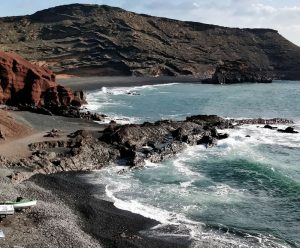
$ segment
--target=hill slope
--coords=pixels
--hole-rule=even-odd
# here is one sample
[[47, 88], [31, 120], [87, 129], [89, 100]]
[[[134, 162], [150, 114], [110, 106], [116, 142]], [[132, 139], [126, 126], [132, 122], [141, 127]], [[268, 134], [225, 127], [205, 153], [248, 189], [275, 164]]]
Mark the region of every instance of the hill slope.
[[56, 72], [85, 75], [191, 75], [203, 78], [210, 77], [218, 65], [228, 61], [240, 60], [256, 70], [273, 74], [275, 73], [277, 78], [294, 79], [300, 79], [300, 48], [288, 41], [274, 30], [268, 29], [247, 29], [229, 28], [192, 22], [185, 22], [168, 19], [137, 14], [120, 9], [107, 6], [72, 4], [44, 10], [28, 16], [0, 18], [0, 48], [9, 51], [13, 51], [32, 61], [47, 65]]

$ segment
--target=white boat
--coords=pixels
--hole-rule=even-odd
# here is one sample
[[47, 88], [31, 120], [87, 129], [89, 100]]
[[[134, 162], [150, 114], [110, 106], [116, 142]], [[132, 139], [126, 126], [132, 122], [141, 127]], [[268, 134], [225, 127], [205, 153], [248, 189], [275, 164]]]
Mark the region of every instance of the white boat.
[[7, 201], [1, 204], [5, 204], [7, 206], [11, 206], [15, 209], [13, 210], [20, 210], [32, 207], [36, 205], [37, 203], [37, 201], [36, 200], [24, 199], [18, 199], [15, 201]]
[[0, 205], [0, 217], [3, 217], [1, 216], [6, 217], [8, 215], [13, 215], [14, 213], [14, 206], [10, 205]]
[[5, 238], [5, 236], [2, 230], [0, 230], [0, 239]]
[[35, 206], [37, 203], [37, 201], [35, 200], [30, 200], [32, 201], [17, 202], [13, 204], [14, 209], [17, 210], [28, 208]]

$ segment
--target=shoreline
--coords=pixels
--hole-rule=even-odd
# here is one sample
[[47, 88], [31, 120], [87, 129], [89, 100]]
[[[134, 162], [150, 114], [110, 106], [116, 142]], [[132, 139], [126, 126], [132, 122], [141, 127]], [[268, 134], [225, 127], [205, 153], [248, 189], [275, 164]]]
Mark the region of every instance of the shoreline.
[[58, 78], [58, 83], [66, 87], [69, 87], [76, 91], [76, 90], [91, 91], [99, 89], [103, 87], [128, 87], [137, 86], [152, 85], [174, 83], [178, 82], [183, 83], [191, 83], [202, 84], [201, 79], [189, 77], [173, 77], [169, 76], [159, 77], [137, 77], [115, 76], [110, 77], [80, 77], [62, 78]]
[[[39, 200], [37, 206], [22, 212], [16, 212], [14, 216], [8, 217], [0, 222], [0, 229], [4, 231], [6, 238], [0, 240], [0, 247], [7, 248], [18, 246], [25, 247], [88, 247], [99, 248], [104, 247], [125, 248], [129, 247], [144, 248], [164, 247], [169, 248], [187, 248], [191, 245], [191, 240], [184, 238], [166, 238], [148, 236], [140, 232], [146, 231], [159, 224], [159, 222], [134, 213], [116, 208], [113, 202], [103, 199], [107, 198], [105, 191], [105, 185], [101, 186], [96, 186], [82, 179], [81, 176], [89, 172], [69, 172], [47, 175], [36, 175], [25, 181], [20, 184], [12, 185], [5, 177], [4, 170], [0, 168], [0, 185], [6, 192], [0, 196], [0, 200], [10, 197], [22, 196]], [[46, 243], [51, 245], [44, 246]]]
[[[17, 246], [34, 247], [41, 247], [45, 244], [51, 244], [46, 247], [114, 247], [118, 248], [135, 247], [147, 248], [158, 247], [188, 248], [190, 244], [190, 240], [182, 238], [172, 240], [158, 237], [149, 237], [140, 233], [156, 226], [159, 222], [134, 213], [116, 208], [113, 202], [96, 198], [95, 194], [104, 199], [108, 198], [105, 192], [105, 185], [102, 187], [94, 186], [90, 183], [80, 179], [80, 175], [90, 172], [66, 172], [48, 175], [37, 174], [18, 184], [13, 184], [7, 177], [16, 169], [27, 170], [23, 168], [8, 168], [0, 166], [0, 201], [11, 200], [19, 196], [38, 200], [38, 205], [26, 211], [7, 218], [0, 222], [0, 229], [4, 231], [7, 238], [0, 240], [0, 246], [4, 248]], [[24, 111], [10, 112], [11, 116], [20, 124], [31, 128], [34, 132], [24, 138], [17, 138], [8, 146], [12, 153], [16, 145], [22, 143], [22, 150], [27, 151], [23, 156], [29, 156], [30, 152], [27, 147], [29, 143], [48, 139], [43, 137], [52, 127], [62, 129], [63, 133], [61, 138], [64, 139], [67, 134], [78, 129], [101, 130], [106, 126], [91, 121], [55, 116], [48, 116]]]
[[147, 230], [159, 224], [159, 222], [134, 213], [116, 208], [113, 202], [102, 199], [108, 197], [105, 192], [105, 185], [100, 186], [96, 186], [81, 178], [81, 175], [90, 174], [87, 172], [83, 173], [77, 172], [69, 172], [67, 173], [55, 174], [46, 176], [38, 175], [28, 181], [32, 181], [43, 188], [49, 190], [57, 196], [82, 219], [82, 230], [90, 235], [100, 242], [104, 247], [115, 247], [119, 248], [128, 247], [139, 247], [143, 248], [152, 247], [169, 247], [180, 248], [189, 247], [190, 241], [185, 239], [173, 241], [169, 239], [164, 239], [157, 237], [148, 237], [139, 232]]

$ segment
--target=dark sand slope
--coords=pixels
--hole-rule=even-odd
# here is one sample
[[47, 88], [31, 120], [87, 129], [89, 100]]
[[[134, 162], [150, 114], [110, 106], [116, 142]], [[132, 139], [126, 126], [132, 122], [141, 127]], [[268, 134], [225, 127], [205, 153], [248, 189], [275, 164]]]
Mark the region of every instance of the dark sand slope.
[[34, 176], [30, 181], [50, 191], [63, 200], [67, 208], [71, 208], [82, 221], [82, 226], [84, 231], [90, 234], [98, 240], [105, 247], [163, 247], [187, 247], [190, 241], [186, 240], [161, 240], [153, 238], [149, 238], [140, 234], [139, 231], [147, 229], [157, 224], [157, 222], [132, 213], [115, 208], [112, 203], [94, 197], [94, 195], [105, 195], [104, 188], [96, 188], [92, 185], [80, 179], [80, 174], [76, 173], [68, 173], [70, 174], [65, 174], [45, 176]]
[[29, 181], [18, 185], [13, 185], [3, 177], [5, 176], [1, 168], [0, 185], [1, 194], [0, 196], [0, 200], [11, 199], [21, 195], [27, 197], [33, 197], [39, 200], [37, 206], [25, 212], [16, 213], [16, 214], [3, 220], [0, 224], [0, 229], [4, 231], [6, 238], [0, 240], [0, 247], [3, 248], [19, 247], [34, 248], [42, 248], [47, 247], [51, 248], [68, 247], [84, 247], [99, 248], [101, 247], [97, 241], [81, 229], [82, 220], [72, 209], [67, 207], [55, 194]]
[[72, 88], [74, 90], [81, 90], [90, 91], [100, 89], [103, 87], [125, 87], [138, 86], [149, 85], [164, 84], [180, 82], [181, 83], [200, 83], [202, 82], [198, 79], [190, 77], [173, 77], [169, 76], [153, 77], [138, 77], [113, 76], [109, 77], [75, 77], [67, 79], [58, 79], [58, 82], [63, 86]]

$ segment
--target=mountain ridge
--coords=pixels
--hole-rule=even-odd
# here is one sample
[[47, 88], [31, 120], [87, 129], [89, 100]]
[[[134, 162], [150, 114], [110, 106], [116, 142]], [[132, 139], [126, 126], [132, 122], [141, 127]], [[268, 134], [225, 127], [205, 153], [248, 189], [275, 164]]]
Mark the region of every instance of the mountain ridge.
[[72, 4], [70, 5], [63, 5], [39, 11], [31, 15], [24, 16], [0, 18], [0, 29], [4, 35], [0, 36], [0, 48], [6, 51], [12, 51], [40, 65], [48, 66], [57, 73], [68, 73], [82, 76], [97, 75], [103, 76], [118, 75], [145, 75], [158, 76], [162, 75], [177, 76], [182, 75], [201, 78], [211, 78], [218, 66], [230, 61], [240, 60], [253, 70], [271, 76], [276, 79], [300, 79], [300, 48], [280, 35], [277, 30], [269, 29], [229, 28], [216, 25], [187, 21], [183, 21], [134, 13], [119, 8], [106, 5]]

